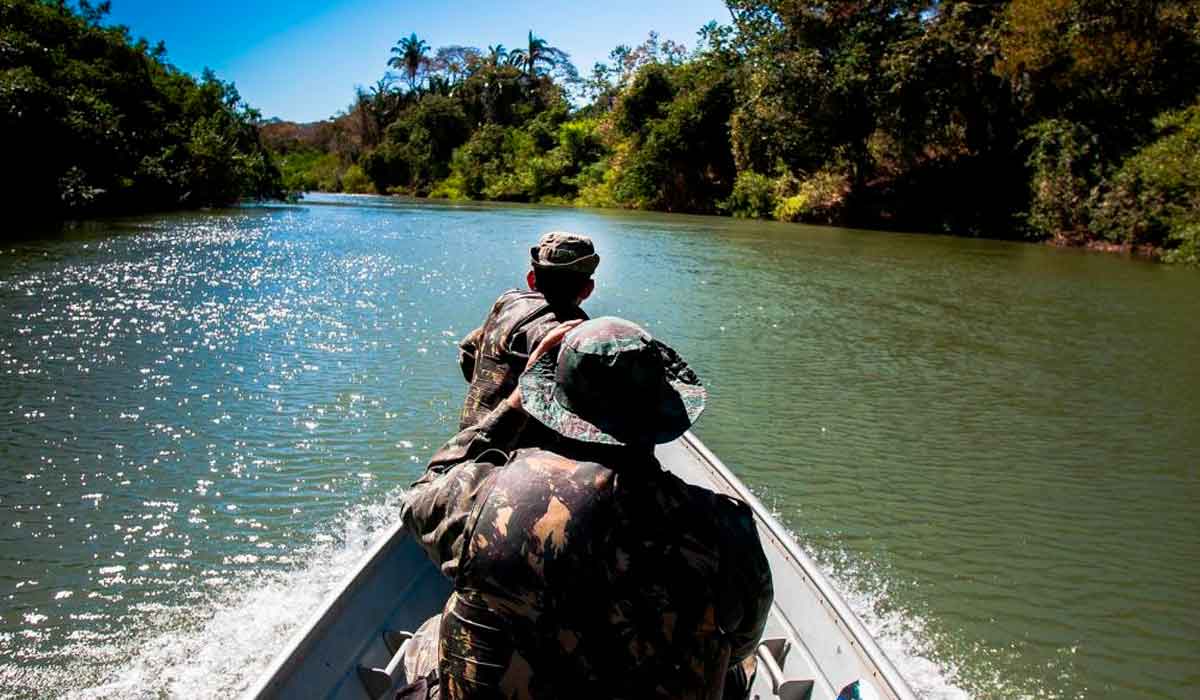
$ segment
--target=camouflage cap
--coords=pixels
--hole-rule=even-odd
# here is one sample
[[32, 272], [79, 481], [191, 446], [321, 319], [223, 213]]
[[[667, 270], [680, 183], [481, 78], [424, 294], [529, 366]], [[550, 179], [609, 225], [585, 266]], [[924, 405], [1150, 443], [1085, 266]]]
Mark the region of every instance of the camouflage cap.
[[543, 235], [536, 246], [531, 247], [531, 261], [534, 267], [548, 269], [576, 272], [591, 275], [598, 266], [600, 258], [595, 252], [591, 239], [583, 235], [566, 232], [551, 232]]
[[682, 435], [704, 410], [706, 392], [693, 371], [668, 346], [654, 339], [642, 328], [631, 322], [616, 317], [603, 317], [582, 323], [567, 335], [557, 353], [547, 353], [520, 377], [522, 401], [527, 413], [556, 432], [569, 438], [586, 442], [622, 445], [666, 443]]

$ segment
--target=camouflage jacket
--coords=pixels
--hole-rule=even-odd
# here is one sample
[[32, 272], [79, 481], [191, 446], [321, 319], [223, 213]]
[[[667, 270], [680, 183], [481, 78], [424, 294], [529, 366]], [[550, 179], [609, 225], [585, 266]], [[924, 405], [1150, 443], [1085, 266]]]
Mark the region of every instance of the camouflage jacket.
[[531, 352], [545, 335], [562, 322], [577, 319], [587, 319], [587, 314], [577, 307], [552, 308], [540, 292], [511, 290], [498, 297], [483, 325], [468, 334], [460, 343], [459, 363], [464, 377], [470, 384], [460, 415], [460, 430], [477, 423], [512, 392]]
[[738, 662], [752, 655], [762, 633], [773, 595], [770, 573], [749, 508], [744, 503], [686, 483], [662, 469], [652, 454], [608, 449], [606, 463], [572, 460], [536, 447], [509, 454], [526, 415], [503, 404], [480, 423], [460, 433], [435, 455], [427, 472], [406, 495], [402, 521], [456, 586], [442, 617], [440, 665], [443, 697], [452, 698], [710, 698], [719, 697], [724, 677], [741, 668]]

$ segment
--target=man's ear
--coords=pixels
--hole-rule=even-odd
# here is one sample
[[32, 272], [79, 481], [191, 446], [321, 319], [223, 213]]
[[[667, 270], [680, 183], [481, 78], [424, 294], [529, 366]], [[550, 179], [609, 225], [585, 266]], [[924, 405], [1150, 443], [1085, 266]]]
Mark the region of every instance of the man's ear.
[[581, 291], [579, 302], [580, 303], [589, 298], [595, 289], [595, 280], [590, 278], [589, 279]]
[[535, 274], [533, 270], [529, 270], [527, 274], [526, 279], [529, 289], [533, 291], [537, 291]]

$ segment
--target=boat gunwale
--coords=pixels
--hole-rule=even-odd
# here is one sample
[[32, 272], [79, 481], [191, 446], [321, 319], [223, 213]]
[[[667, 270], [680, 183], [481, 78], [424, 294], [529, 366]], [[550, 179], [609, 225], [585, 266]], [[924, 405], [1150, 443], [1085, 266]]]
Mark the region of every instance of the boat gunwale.
[[379, 539], [362, 559], [363, 563], [341, 580], [336, 588], [338, 594], [324, 601], [303, 626], [290, 637], [261, 676], [261, 680], [242, 696], [247, 699], [265, 697], [277, 680], [288, 675], [288, 670], [302, 662], [303, 652], [311, 648], [329, 626], [333, 624], [334, 613], [347, 605], [351, 598], [385, 558], [388, 550], [392, 549], [409, 536], [404, 530], [402, 521], [397, 520]]

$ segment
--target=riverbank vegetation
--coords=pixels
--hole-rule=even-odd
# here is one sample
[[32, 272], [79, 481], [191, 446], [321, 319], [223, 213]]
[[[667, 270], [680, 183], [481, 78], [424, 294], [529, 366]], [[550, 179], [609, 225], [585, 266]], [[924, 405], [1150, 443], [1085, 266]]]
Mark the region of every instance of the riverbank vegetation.
[[581, 76], [564, 53], [531, 32], [519, 48], [446, 46], [435, 50], [414, 34], [397, 42], [386, 63], [393, 70], [336, 119], [308, 128], [312, 138], [281, 147], [288, 186], [424, 196], [633, 208], [1048, 241], [1166, 253], [1167, 259], [1196, 262], [1200, 243], [1200, 9], [1190, 0], [1133, 0], [1118, 7], [1098, 0], [1009, 0], [1005, 2], [862, 0], [728, 0], [731, 23], [704, 26], [692, 50], [652, 34], [640, 47], [616, 47], [609, 60]]
[[702, 26], [691, 49], [654, 34], [638, 47], [618, 46], [608, 59], [582, 74], [550, 39], [531, 31], [513, 47], [433, 46], [412, 33], [379, 58], [382, 77], [335, 118], [309, 125], [262, 119], [211, 72], [195, 79], [167, 64], [163, 48], [101, 24], [108, 6], [52, 0], [0, 0], [0, 121], [11, 166], [5, 169], [3, 191], [24, 210], [72, 215], [214, 205], [289, 191], [322, 190], [644, 209], [1033, 240], [1160, 253], [1168, 260], [1200, 263], [1200, 6], [1192, 0], [1130, 0], [1117, 6], [1102, 0], [727, 0], [729, 23]]
[[166, 63], [164, 46], [133, 39], [125, 28], [101, 25], [110, 4], [52, 2], [36, 0], [0, 0], [0, 124], [6, 161], [0, 190], [13, 205], [4, 212], [7, 218], [49, 217], [59, 219], [111, 213], [227, 205], [244, 197], [269, 198], [283, 195], [279, 172], [260, 141], [257, 113], [243, 102], [234, 87], [206, 71], [199, 81]]

